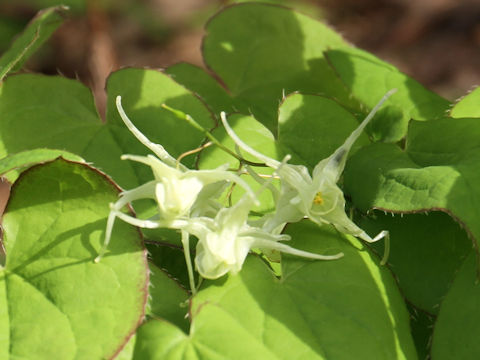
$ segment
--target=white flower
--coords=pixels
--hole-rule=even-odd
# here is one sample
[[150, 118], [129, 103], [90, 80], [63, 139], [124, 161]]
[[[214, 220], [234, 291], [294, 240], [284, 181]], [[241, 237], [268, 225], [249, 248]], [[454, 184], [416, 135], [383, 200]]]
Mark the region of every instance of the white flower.
[[[169, 166], [157, 158], [151, 155], [143, 156], [127, 155], [123, 155], [121, 159], [127, 159], [143, 163], [151, 167], [155, 179], [152, 183], [152, 193], [148, 196], [156, 200], [159, 212], [159, 219], [167, 221], [189, 216], [195, 205], [200, 208], [206, 206], [203, 204], [196, 204], [200, 194], [207, 185], [213, 185], [213, 188], [209, 188], [209, 193], [216, 192], [217, 189], [223, 189], [226, 181], [234, 182], [240, 184], [248, 193], [253, 194], [249, 186], [237, 175], [226, 170], [229, 166], [223, 166], [213, 170], [180, 170], [173, 167]], [[124, 196], [129, 196], [128, 202], [135, 200], [137, 195], [128, 191]], [[206, 202], [212, 198], [203, 195], [201, 199]], [[139, 198], [146, 195], [141, 194]]]
[[[224, 112], [220, 115], [226, 130], [230, 136], [240, 148], [276, 170], [281, 182], [280, 193], [276, 195], [276, 210], [274, 214], [266, 217], [263, 227], [268, 231], [278, 231], [286, 223], [298, 221], [305, 217], [320, 225], [325, 223], [334, 225], [340, 232], [353, 235], [369, 242], [373, 242], [388, 236], [388, 232], [383, 231], [373, 239], [353, 222], [345, 213], [345, 201], [342, 190], [338, 187], [337, 183], [344, 168], [348, 154], [353, 144], [380, 107], [396, 90], [395, 89], [388, 92], [374, 108], [366, 118], [338, 149], [329, 157], [320, 161], [315, 167], [311, 177], [306, 166], [298, 165], [282, 164], [278, 161], [261, 154], [249, 146], [240, 139], [229, 125]], [[383, 263], [388, 253], [388, 243], [386, 249]]]
[[247, 221], [249, 212], [254, 203], [253, 197], [246, 193], [236, 204], [229, 208], [224, 208], [219, 211], [215, 218], [200, 217], [191, 219], [185, 229], [198, 238], [195, 261], [196, 267], [202, 277], [215, 280], [228, 272], [234, 274], [240, 271], [247, 255], [251, 248], [270, 249], [308, 258], [326, 260], [336, 259], [342, 257], [342, 253], [329, 256], [315, 254], [295, 249], [279, 242], [291, 238], [287, 235], [274, 235], [261, 228], [250, 226]]
[[[253, 193], [250, 187], [237, 175], [227, 170], [228, 164], [213, 170], [190, 170], [173, 158], [161, 145], [153, 143], [140, 132], [127, 117], [121, 105], [121, 99], [119, 95], [116, 99], [116, 104], [121, 117], [130, 131], [134, 134], [137, 139], [156, 154], [158, 158], [152, 155], [142, 156], [124, 155], [120, 158], [136, 161], [150, 166], [154, 175], [154, 180], [128, 191], [122, 193], [120, 198], [115, 204], [111, 205], [111, 211], [108, 219], [104, 245], [96, 259], [97, 263], [101, 259], [109, 243], [115, 218], [117, 217], [136, 226], [147, 228], [154, 228], [163, 227], [177, 229], [182, 229], [186, 224], [191, 212], [199, 214], [203, 211], [211, 213], [215, 207], [210, 196], [214, 194], [218, 194], [226, 182], [235, 182], [241, 186], [253, 197]], [[152, 199], [156, 201], [158, 208], [158, 214], [153, 219], [141, 220], [126, 214], [120, 211], [126, 204], [139, 199]], [[205, 188], [207, 195], [200, 195]]]

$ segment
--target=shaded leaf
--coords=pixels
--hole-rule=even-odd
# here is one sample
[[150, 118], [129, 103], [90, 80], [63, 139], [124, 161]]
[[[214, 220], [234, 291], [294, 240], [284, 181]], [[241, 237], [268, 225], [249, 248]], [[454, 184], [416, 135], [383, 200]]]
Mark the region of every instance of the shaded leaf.
[[[183, 250], [181, 246], [180, 234], [173, 230], [161, 229], [162, 231], [151, 232], [147, 231], [145, 232], [152, 234], [157, 235], [163, 231], [163, 230], [171, 232], [174, 236], [167, 238], [158, 243], [153, 242], [150, 240], [146, 240], [146, 246], [149, 254], [149, 258], [153, 263], [156, 266], [162, 269], [168, 269], [168, 274], [174, 278], [180, 284], [186, 288], [189, 286], [189, 280]], [[192, 240], [191, 248], [194, 249], [194, 243]], [[193, 259], [194, 254], [192, 254]]]
[[188, 331], [189, 323], [185, 316], [189, 310], [187, 301], [189, 295], [185, 288], [181, 287], [182, 286], [163, 270], [150, 262], [149, 267], [151, 272], [150, 275], [150, 291], [149, 291], [151, 298], [149, 302], [149, 308], [148, 315], [162, 318], [181, 328]]
[[60, 25], [64, 19], [63, 13], [67, 8], [63, 6], [57, 6], [40, 11], [21, 34], [17, 37], [8, 50], [1, 55], [0, 60], [0, 83], [8, 73], [15, 72], [19, 70], [27, 59], [43, 44]]
[[228, 113], [234, 111], [234, 107], [233, 100], [224, 88], [220, 84], [218, 81], [202, 69], [194, 65], [186, 63], [178, 63], [166, 69], [166, 71], [174, 80], [200, 96], [204, 100], [206, 105], [211, 109], [217, 118], [222, 111]]
[[[407, 300], [418, 308], [431, 314], [437, 314], [440, 308], [440, 304], [447, 293], [454, 278], [465, 258], [471, 250], [472, 244], [466, 233], [460, 228], [456, 222], [445, 213], [437, 212], [431, 212], [427, 214], [407, 214], [393, 217], [377, 211], [374, 217], [363, 218], [359, 219], [359, 225], [368, 232], [374, 234], [386, 229], [390, 232], [391, 240], [390, 254], [388, 263], [398, 280], [399, 286]], [[383, 241], [372, 245], [377, 249], [379, 254], [383, 253]]]
[[386, 267], [378, 267], [378, 259], [370, 254], [358, 241], [350, 238], [348, 242], [329, 226], [320, 228], [315, 224], [305, 221], [288, 227], [288, 231], [293, 237], [293, 246], [321, 253], [345, 252], [345, 257], [336, 261], [314, 261], [291, 257], [283, 258], [284, 269], [282, 278], [278, 279], [260, 259], [254, 256], [249, 257], [240, 273], [213, 281], [207, 281], [200, 292], [193, 298], [192, 313], [192, 324], [188, 335], [169, 323], [161, 320], [150, 321], [139, 329], [135, 354], [140, 359], [311, 359], [386, 359], [417, 358], [409, 330], [409, 318], [402, 299], [391, 275]]
[[410, 311], [411, 319], [410, 323], [412, 331], [412, 336], [414, 340], [418, 354], [418, 359], [425, 359], [425, 360], [430, 358], [431, 347], [434, 325], [436, 317], [417, 309], [412, 306], [408, 306]]
[[398, 90], [381, 109], [370, 125], [370, 133], [374, 139], [389, 142], [396, 142], [403, 138], [407, 132], [408, 123], [410, 119], [427, 120], [445, 117], [450, 103], [438, 95], [426, 89], [419, 83], [401, 72], [393, 66], [366, 52], [356, 49], [345, 49], [335, 50], [326, 51], [326, 56], [330, 64], [355, 98], [369, 110], [373, 108], [384, 94], [394, 88]]
[[194, 95], [162, 73], [153, 70], [125, 69], [112, 74], [108, 82], [109, 97], [106, 124], [102, 124], [97, 113], [91, 92], [79, 82], [59, 77], [26, 74], [9, 77], [0, 89], [0, 157], [26, 150], [45, 147], [63, 149], [76, 154], [93, 163], [111, 176], [123, 187], [132, 188], [153, 178], [149, 167], [118, 160], [123, 153], [147, 154], [148, 150], [128, 131], [119, 118], [114, 102], [116, 96], [121, 95], [126, 112], [138, 127], [154, 141], [162, 143], [173, 156], [178, 156], [182, 153], [198, 146], [203, 139], [203, 134], [183, 123], [161, 107], [162, 102], [181, 109], [189, 109], [189, 113], [204, 126], [208, 127], [212, 125], [210, 114], [203, 104]]
[[473, 252], [465, 261], [456, 278], [449, 292], [443, 302], [437, 321], [435, 325], [432, 346], [432, 357], [436, 359], [450, 359], [454, 358], [463, 359], [477, 359], [480, 355], [480, 346], [477, 335], [480, 330], [480, 288], [478, 283], [476, 259]]
[[[321, 160], [330, 156], [335, 150], [341, 146], [351, 133], [358, 125], [356, 118], [348, 111], [336, 102], [325, 97], [310, 95], [294, 94], [287, 97], [279, 107], [278, 130], [278, 141], [284, 149], [288, 149], [288, 153], [292, 153], [301, 159], [303, 164], [307, 165], [312, 169]], [[354, 145], [354, 152], [359, 146], [370, 143], [364, 134]]]
[[377, 208], [395, 212], [409, 212], [435, 210], [443, 211], [451, 215], [465, 227], [468, 234], [473, 236], [478, 243], [480, 236], [480, 224], [478, 220], [480, 213], [480, 193], [476, 187], [471, 185], [480, 182], [480, 174], [478, 166], [480, 159], [479, 143], [480, 135], [480, 124], [477, 119], [443, 119], [431, 122], [412, 121], [410, 125], [405, 152], [393, 144], [373, 144], [358, 151], [347, 164], [345, 175], [346, 192], [351, 195], [356, 206], [363, 210]]
[[341, 36], [323, 24], [309, 17], [286, 8], [268, 4], [248, 3], [228, 7], [210, 20], [206, 27], [207, 34], [202, 45], [205, 64], [221, 78], [233, 98], [237, 110], [246, 114], [251, 114], [275, 134], [277, 126], [277, 113], [278, 105], [284, 95], [295, 91], [325, 94], [338, 99], [347, 106], [355, 104], [342, 84], [326, 62], [322, 52], [329, 48], [344, 48], [349, 47]]
[[[253, 117], [237, 114], [233, 114], [228, 119], [230, 125], [238, 136], [246, 141], [253, 148], [272, 158], [281, 158], [284, 154], [275, 141], [271, 132]], [[239, 161], [223, 150], [216, 146], [211, 146], [203, 150], [199, 158], [198, 166], [202, 169], [212, 169], [228, 163], [233, 170], [239, 167]], [[222, 125], [211, 132], [224, 146], [236, 153], [235, 143], [228, 135]], [[254, 211], [266, 212], [274, 209], [274, 202], [271, 195], [268, 191], [264, 191], [259, 197], [261, 203], [260, 207], [254, 207]], [[237, 185], [233, 190], [231, 199], [235, 203], [244, 193], [244, 189]], [[244, 180], [255, 190], [259, 190], [261, 187], [258, 182], [248, 175], [245, 175]], [[253, 167], [255, 171], [268, 176], [273, 173], [273, 169], [266, 167]], [[240, 152], [243, 158], [250, 161], [258, 163], [258, 159], [244, 152]], [[228, 204], [226, 196], [222, 196], [221, 200]]]

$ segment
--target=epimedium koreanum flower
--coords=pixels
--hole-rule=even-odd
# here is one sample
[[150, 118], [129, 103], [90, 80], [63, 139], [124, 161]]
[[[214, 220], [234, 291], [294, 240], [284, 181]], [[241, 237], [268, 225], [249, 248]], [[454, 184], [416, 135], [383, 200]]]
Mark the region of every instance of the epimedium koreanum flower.
[[199, 217], [191, 219], [185, 229], [198, 238], [195, 261], [196, 267], [202, 277], [210, 279], [219, 278], [228, 272], [234, 274], [240, 271], [247, 255], [252, 248], [258, 248], [262, 250], [274, 250], [294, 255], [313, 259], [326, 260], [339, 259], [344, 253], [333, 255], [320, 255], [296, 249], [278, 241], [290, 240], [289, 235], [276, 234], [269, 232], [262, 228], [249, 225], [248, 216], [251, 208], [255, 202], [255, 198], [246, 192], [239, 201], [229, 208], [222, 208], [214, 218]]
[[393, 89], [387, 92], [384, 96], [361, 123], [338, 149], [329, 157], [320, 161], [315, 167], [311, 176], [306, 166], [300, 165], [283, 164], [277, 160], [268, 157], [253, 149], [239, 138], [227, 122], [225, 113], [221, 113], [222, 122], [229, 136], [234, 140], [238, 147], [262, 161], [268, 166], [275, 169], [281, 184], [279, 193], [274, 193], [276, 200], [276, 209], [274, 213], [265, 217], [263, 227], [266, 231], [279, 233], [286, 223], [298, 221], [305, 217], [318, 224], [331, 224], [340, 232], [352, 235], [370, 243], [386, 238], [385, 251], [381, 264], [385, 263], [387, 259], [389, 250], [389, 231], [382, 231], [376, 237], [372, 238], [349, 218], [345, 212], [345, 200], [342, 190], [338, 187], [337, 183], [344, 169], [349, 151], [356, 140], [381, 106], [397, 89]]
[[[111, 205], [111, 211], [108, 218], [104, 245], [95, 261], [98, 262], [104, 254], [109, 243], [116, 216], [133, 225], [145, 228], [157, 228], [161, 227], [181, 230], [185, 227], [192, 212], [198, 214], [209, 212], [214, 213], [219, 209], [212, 200], [212, 195], [219, 194], [227, 182], [234, 182], [241, 186], [253, 197], [253, 192], [247, 184], [237, 175], [227, 170], [228, 164], [213, 170], [190, 170], [174, 158], [160, 145], [152, 142], [135, 127], [126, 114], [121, 104], [121, 97], [117, 95], [116, 102], [117, 108], [122, 119], [128, 128], [138, 140], [153, 152], [156, 156], [150, 155], [144, 156], [124, 155], [120, 158], [136, 161], [150, 166], [154, 176], [153, 180], [134, 189], [121, 193], [121, 197], [116, 203]], [[126, 214], [120, 210], [127, 204], [138, 199], [152, 199], [156, 201], [158, 208], [158, 214], [152, 219], [142, 220]], [[202, 194], [204, 190], [206, 194]]]
[[[123, 155], [122, 159], [133, 160], [150, 166], [154, 175], [154, 179], [134, 189], [121, 193], [121, 197], [115, 204], [111, 204], [111, 211], [108, 218], [104, 245], [95, 261], [99, 262], [109, 243], [115, 219], [119, 218], [133, 225], [144, 228], [157, 228], [162, 227], [180, 230], [188, 270], [191, 290], [195, 293], [195, 285], [189, 247], [190, 233], [198, 239], [195, 261], [197, 269], [202, 277], [215, 279], [229, 272], [234, 273], [238, 272], [251, 248], [270, 249], [308, 258], [327, 260], [342, 257], [342, 253], [334, 255], [320, 255], [292, 248], [280, 242], [291, 238], [287, 235], [269, 232], [262, 228], [253, 226], [248, 223], [248, 218], [251, 207], [258, 204], [257, 197], [250, 188], [238, 175], [227, 170], [227, 165], [213, 170], [190, 170], [173, 158], [161, 145], [153, 143], [138, 130], [127, 117], [121, 105], [121, 97], [116, 98], [117, 107], [123, 121], [136, 138], [152, 151], [157, 156], [149, 155], [145, 156]], [[149, 219], [139, 219], [120, 211], [124, 206], [137, 199], [154, 199], [158, 206], [158, 215]], [[238, 184], [246, 190], [242, 198], [234, 205], [228, 208], [222, 207], [215, 199], [219, 197], [228, 182]], [[281, 170], [282, 166], [289, 159], [288, 155], [276, 170]], [[260, 191], [272, 184], [267, 181]]]

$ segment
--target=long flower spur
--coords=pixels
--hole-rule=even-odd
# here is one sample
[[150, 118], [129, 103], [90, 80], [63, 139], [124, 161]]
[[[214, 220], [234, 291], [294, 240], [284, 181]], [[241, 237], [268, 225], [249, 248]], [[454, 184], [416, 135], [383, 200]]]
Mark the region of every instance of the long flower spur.
[[345, 201], [343, 193], [337, 183], [344, 169], [348, 155], [354, 143], [382, 105], [397, 89], [393, 89], [387, 92], [384, 96], [361, 123], [338, 149], [329, 157], [318, 162], [311, 176], [306, 166], [286, 164], [280, 167], [281, 163], [253, 149], [239, 138], [228, 123], [225, 113], [221, 113], [221, 118], [226, 131], [236, 144], [240, 148], [272, 168], [276, 170], [281, 184], [280, 192], [276, 197], [276, 209], [274, 214], [266, 218], [264, 226], [269, 231], [281, 229], [286, 223], [298, 221], [305, 217], [318, 224], [332, 224], [338, 231], [358, 237], [367, 242], [372, 243], [385, 238], [385, 251], [381, 263], [385, 265], [389, 252], [389, 231], [383, 231], [373, 238], [355, 224], [345, 213]]

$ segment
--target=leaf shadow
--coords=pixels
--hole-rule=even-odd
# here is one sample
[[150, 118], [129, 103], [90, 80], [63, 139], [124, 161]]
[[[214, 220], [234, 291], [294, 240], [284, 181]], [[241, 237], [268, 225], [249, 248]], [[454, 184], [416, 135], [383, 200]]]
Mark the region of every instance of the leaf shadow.
[[[346, 255], [342, 259], [331, 261], [315, 261], [283, 256], [283, 278], [269, 286], [269, 293], [259, 291], [258, 282], [251, 278], [242, 282], [267, 317], [279, 322], [310, 349], [328, 358], [395, 358], [404, 355], [408, 358], [414, 354], [412, 340], [409, 332], [408, 317], [403, 300], [389, 271], [374, 264], [367, 249], [357, 241], [351, 243], [334, 232], [330, 229], [318, 228], [316, 224], [305, 222], [290, 225], [288, 231], [292, 236], [293, 246], [309, 251], [325, 254], [337, 253], [339, 248]], [[378, 259], [373, 255], [374, 261], [378, 263]]]

